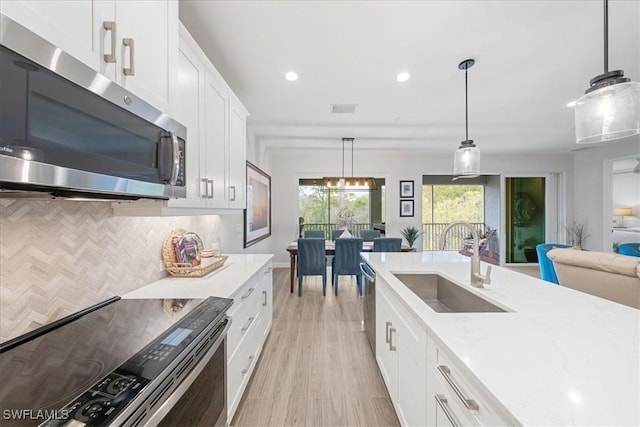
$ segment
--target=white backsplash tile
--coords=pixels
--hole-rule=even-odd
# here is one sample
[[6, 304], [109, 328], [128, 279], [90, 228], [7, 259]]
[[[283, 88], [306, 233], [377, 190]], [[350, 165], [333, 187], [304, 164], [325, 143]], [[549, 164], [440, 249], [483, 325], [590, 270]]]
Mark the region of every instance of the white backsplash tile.
[[9, 199], [0, 199], [0, 341], [5, 341], [116, 295], [120, 295], [167, 276], [161, 257], [162, 243], [167, 234], [175, 228], [184, 228], [198, 234], [207, 247], [220, 248], [220, 217], [216, 215], [175, 217], [114, 217], [109, 202], [40, 201]]

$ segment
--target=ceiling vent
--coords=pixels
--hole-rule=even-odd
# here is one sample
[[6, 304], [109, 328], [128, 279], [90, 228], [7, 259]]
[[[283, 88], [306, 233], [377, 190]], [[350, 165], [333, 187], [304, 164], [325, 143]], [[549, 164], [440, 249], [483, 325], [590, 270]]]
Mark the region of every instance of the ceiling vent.
[[356, 108], [357, 104], [331, 104], [331, 112], [334, 113], [354, 113]]

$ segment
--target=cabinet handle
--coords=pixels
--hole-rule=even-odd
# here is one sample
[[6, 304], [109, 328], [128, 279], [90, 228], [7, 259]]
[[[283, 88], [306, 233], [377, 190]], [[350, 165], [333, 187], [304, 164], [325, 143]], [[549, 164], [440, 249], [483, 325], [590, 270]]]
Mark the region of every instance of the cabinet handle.
[[389, 350], [392, 351], [396, 351], [396, 347], [397, 346], [393, 345], [393, 338], [392, 334], [396, 332], [396, 328], [390, 328], [389, 331]]
[[234, 192], [231, 194], [234, 194], [230, 197], [230, 201], [235, 201], [236, 199], [236, 193], [235, 186], [230, 186], [230, 191]]
[[[209, 180], [205, 178], [201, 178], [200, 193], [202, 198], [208, 198], [209, 192], [208, 182]], [[203, 185], [204, 183], [204, 187]]]
[[135, 40], [132, 38], [123, 38], [123, 44], [125, 47], [129, 47], [129, 67], [123, 67], [123, 71], [124, 75], [129, 76], [135, 76], [135, 64], [134, 60], [135, 56]]
[[445, 395], [440, 394], [436, 394], [435, 399], [449, 421], [454, 427], [458, 427], [460, 424], [456, 418], [450, 410], [448, 406], [448, 401]]
[[[207, 181], [207, 190], [208, 198], [213, 199], [214, 197], [214, 180], [212, 179], [208, 180]], [[209, 187], [211, 191], [209, 192]]]
[[386, 332], [385, 339], [385, 343], [387, 343], [388, 344], [390, 339], [389, 336], [389, 329], [392, 324], [391, 322], [385, 322]]
[[250, 355], [249, 357], [247, 367], [242, 370], [242, 374], [245, 375], [248, 371], [254, 358], [254, 355]]
[[246, 332], [255, 319], [254, 317], [250, 317], [248, 320], [248, 323], [243, 327], [241, 329], [242, 332]]
[[264, 301], [263, 306], [267, 306], [267, 291], [262, 291], [264, 299]]
[[266, 269], [263, 274], [266, 275], [272, 272], [272, 267], [270, 267]]
[[111, 33], [111, 53], [104, 53], [104, 61], [107, 63], [116, 63], [116, 57], [115, 53], [116, 49], [116, 41], [117, 37], [116, 30], [116, 23], [113, 21], [103, 21], [103, 28]]
[[466, 398], [461, 390], [451, 377], [451, 371], [449, 367], [445, 365], [439, 365], [437, 368], [444, 377], [459, 398], [467, 409], [472, 410], [479, 410], [479, 405], [475, 400]]
[[251, 294], [254, 290], [254, 288], [250, 288], [247, 293], [243, 296], [240, 298], [243, 300], [247, 299]]

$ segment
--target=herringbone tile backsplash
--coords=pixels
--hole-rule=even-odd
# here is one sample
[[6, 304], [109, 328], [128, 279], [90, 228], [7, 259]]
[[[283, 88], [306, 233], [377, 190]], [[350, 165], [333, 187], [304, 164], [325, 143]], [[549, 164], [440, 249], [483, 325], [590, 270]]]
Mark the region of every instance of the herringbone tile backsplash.
[[42, 201], [7, 199], [0, 199], [0, 341], [5, 341], [116, 295], [120, 295], [167, 276], [160, 254], [163, 240], [172, 229], [181, 228], [196, 232], [207, 247], [217, 248], [219, 244], [220, 217], [216, 215], [175, 217], [114, 217], [109, 202]]

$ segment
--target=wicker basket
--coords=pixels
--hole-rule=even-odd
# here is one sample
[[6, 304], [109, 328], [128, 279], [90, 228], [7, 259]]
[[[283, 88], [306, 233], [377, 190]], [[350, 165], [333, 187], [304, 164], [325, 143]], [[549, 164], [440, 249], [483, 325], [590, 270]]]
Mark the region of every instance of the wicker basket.
[[172, 275], [176, 277], [201, 277], [223, 266], [229, 256], [222, 256], [207, 258], [203, 258], [198, 255], [203, 248], [202, 242], [198, 236], [194, 235], [196, 238], [199, 265], [195, 266], [190, 263], [178, 263], [174, 249], [173, 239], [181, 237], [189, 231], [183, 229], [172, 230], [163, 243], [162, 250], [162, 257], [167, 271]]

